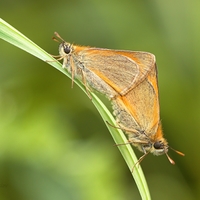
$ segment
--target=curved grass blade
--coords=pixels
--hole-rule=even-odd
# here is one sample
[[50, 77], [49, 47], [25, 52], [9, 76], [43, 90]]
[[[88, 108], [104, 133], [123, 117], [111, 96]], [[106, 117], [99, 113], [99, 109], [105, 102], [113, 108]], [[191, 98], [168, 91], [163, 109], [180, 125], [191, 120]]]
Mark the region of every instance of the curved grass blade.
[[[53, 60], [56, 62], [47, 62], [49, 64], [57, 69], [70, 78], [72, 77], [67, 71], [62, 68], [62, 65], [49, 54], [17, 30], [6, 22], [0, 18], [0, 38], [25, 51], [42, 60], [46, 62]], [[122, 144], [127, 143], [127, 139], [121, 130], [109, 126], [106, 122], [107, 121], [114, 126], [117, 126], [114, 119], [112, 115], [105, 106], [94, 93], [91, 93], [92, 97], [92, 101], [95, 106], [99, 112], [107, 126], [116, 144]], [[134, 168], [132, 175], [135, 181], [142, 199], [145, 200], [149, 200], [151, 199], [148, 187], [144, 175], [140, 166]], [[131, 172], [132, 172], [133, 167], [138, 160], [135, 155], [131, 146], [128, 144], [126, 145], [117, 145], [120, 151]], [[73, 81], [84, 91], [86, 95], [88, 95], [83, 84], [77, 80]]]

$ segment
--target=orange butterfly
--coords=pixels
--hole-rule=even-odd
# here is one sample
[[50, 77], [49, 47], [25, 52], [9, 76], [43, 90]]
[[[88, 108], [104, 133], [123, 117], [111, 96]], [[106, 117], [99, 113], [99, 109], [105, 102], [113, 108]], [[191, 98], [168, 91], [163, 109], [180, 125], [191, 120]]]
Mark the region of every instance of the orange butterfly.
[[[156, 63], [154, 63], [153, 67], [145, 79], [133, 89], [123, 96], [119, 96], [112, 100], [114, 112], [114, 114], [121, 129], [125, 131], [128, 136], [129, 142], [145, 154], [139, 159], [140, 163], [144, 157], [149, 153], [153, 153], [155, 155], [159, 155], [166, 154], [171, 164], [176, 164], [169, 156], [167, 152], [169, 147], [167, 142], [163, 135], [160, 118], [159, 94], [158, 93], [157, 70]], [[178, 151], [173, 149], [174, 151], [183, 156], [185, 155]]]
[[[59, 53], [60, 55], [58, 60], [63, 60], [63, 68], [67, 69], [72, 76], [72, 83], [75, 77], [82, 80], [87, 90], [90, 86], [99, 92], [100, 92], [106, 95], [109, 99], [118, 96], [122, 96], [126, 94], [146, 78], [148, 74], [154, 67], [155, 58], [153, 54], [146, 52], [141, 52], [121, 50], [114, 50], [101, 48], [97, 48], [86, 46], [81, 46], [73, 45], [64, 41], [55, 31], [55, 35], [62, 41], [59, 47]], [[56, 38], [53, 39], [56, 40]]]

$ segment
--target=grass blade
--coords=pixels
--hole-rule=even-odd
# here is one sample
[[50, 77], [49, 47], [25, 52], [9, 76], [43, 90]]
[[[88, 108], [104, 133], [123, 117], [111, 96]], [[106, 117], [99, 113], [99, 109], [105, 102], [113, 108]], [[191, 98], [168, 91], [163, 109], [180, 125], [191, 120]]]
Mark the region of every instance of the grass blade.
[[[57, 69], [70, 78], [71, 78], [70, 74], [61, 67], [63, 66], [50, 55], [17, 30], [7, 23], [4, 20], [0, 19], [0, 38], [25, 51], [42, 60], [46, 62], [51, 60], [55, 60], [55, 62], [47, 62], [49, 64]], [[122, 131], [112, 127], [105, 122], [107, 121], [117, 127], [115, 120], [112, 115], [105, 106], [94, 93], [91, 93], [92, 97], [92, 101], [102, 117], [112, 136], [116, 144], [122, 144], [127, 142], [127, 139]], [[151, 199], [147, 184], [144, 175], [140, 166], [135, 168], [132, 174], [138, 188], [140, 194], [143, 200], [149, 200]], [[117, 146], [121, 153], [131, 172], [134, 165], [137, 161], [137, 159], [133, 151], [132, 147], [128, 144], [129, 145], [121, 145]], [[87, 93], [83, 84], [76, 80], [75, 82], [85, 93], [87, 96]]]

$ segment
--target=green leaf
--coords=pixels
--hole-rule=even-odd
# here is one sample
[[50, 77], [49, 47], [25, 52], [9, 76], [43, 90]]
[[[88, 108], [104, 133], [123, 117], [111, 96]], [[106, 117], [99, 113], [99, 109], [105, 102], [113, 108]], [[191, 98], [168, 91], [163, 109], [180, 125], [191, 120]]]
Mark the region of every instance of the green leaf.
[[[71, 78], [70, 74], [62, 68], [62, 65], [49, 54], [17, 30], [7, 23], [4, 20], [0, 19], [0, 38], [27, 52], [40, 59], [46, 62], [50, 65], [54, 67], [70, 78]], [[151, 199], [147, 184], [143, 173], [140, 165], [132, 169], [138, 161], [135, 155], [131, 146], [129, 144], [125, 145], [117, 145], [124, 159], [128, 166], [135, 181], [141, 196], [143, 200], [149, 200]], [[100, 113], [116, 144], [123, 144], [127, 143], [127, 139], [122, 131], [111, 126], [105, 121], [107, 121], [114, 126], [117, 126], [115, 120], [112, 115], [105, 106], [94, 93], [91, 93], [92, 98], [92, 102]], [[84, 91], [86, 95], [88, 95], [83, 84], [76, 80], [73, 81]], [[48, 62], [52, 60], [54, 62]]]

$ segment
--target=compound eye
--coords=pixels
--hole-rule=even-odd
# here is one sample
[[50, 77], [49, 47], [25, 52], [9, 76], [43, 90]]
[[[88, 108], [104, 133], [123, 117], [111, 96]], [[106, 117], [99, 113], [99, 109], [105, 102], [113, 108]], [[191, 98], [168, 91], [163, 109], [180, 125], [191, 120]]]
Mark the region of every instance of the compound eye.
[[63, 49], [66, 54], [69, 54], [71, 52], [71, 48], [70, 45], [67, 45], [63, 44]]
[[154, 144], [154, 148], [157, 149], [161, 149], [163, 145], [162, 144], [160, 141], [159, 142], [155, 142]]

